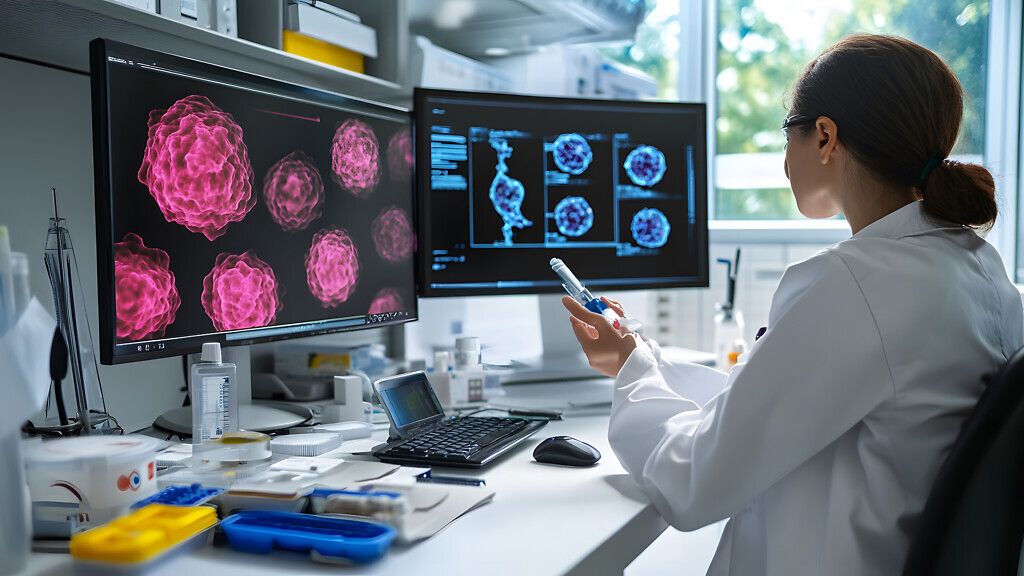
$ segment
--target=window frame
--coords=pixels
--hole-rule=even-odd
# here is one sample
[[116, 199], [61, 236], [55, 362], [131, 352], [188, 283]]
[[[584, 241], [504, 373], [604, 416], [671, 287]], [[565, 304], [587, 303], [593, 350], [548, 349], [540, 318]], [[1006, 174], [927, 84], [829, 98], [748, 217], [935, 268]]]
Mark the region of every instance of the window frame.
[[[986, 134], [984, 164], [995, 175], [1000, 217], [985, 238], [997, 248], [1012, 279], [1016, 279], [1017, 266], [1022, 268], [1021, 277], [1024, 281], [1024, 263], [1018, 265], [1019, 206], [1024, 200], [1019, 178], [1019, 167], [1024, 164], [1024, 148], [1020, 144], [1023, 133], [1021, 92], [1022, 30], [1024, 23], [1021, 3], [1014, 0], [990, 0], [987, 94]], [[718, 4], [717, 0], [706, 0], [702, 2], [681, 2], [679, 15], [680, 31], [678, 61], [678, 92], [680, 100], [705, 101], [708, 107], [709, 193], [709, 242], [750, 243], [834, 243], [849, 237], [850, 231], [845, 222], [830, 220], [734, 220], [716, 219], [714, 212], [717, 177], [715, 171], [717, 154], [715, 126], [717, 111], [715, 76], [717, 70]]]

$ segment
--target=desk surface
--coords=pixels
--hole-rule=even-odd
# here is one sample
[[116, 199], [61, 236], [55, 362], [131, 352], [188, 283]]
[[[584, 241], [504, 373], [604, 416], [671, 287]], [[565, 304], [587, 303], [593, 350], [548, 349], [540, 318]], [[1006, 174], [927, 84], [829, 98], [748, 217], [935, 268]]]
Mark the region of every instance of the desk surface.
[[[215, 574], [222, 576], [293, 573], [410, 574], [564, 574], [619, 573], [668, 527], [621, 467], [607, 443], [608, 410], [602, 415], [570, 416], [560, 421], [552, 421], [535, 435], [493, 463], [479, 470], [444, 469], [446, 474], [483, 477], [496, 493], [492, 502], [461, 517], [433, 537], [409, 546], [394, 546], [380, 561], [364, 566], [343, 567], [315, 564], [305, 555], [276, 551], [268, 556], [241, 553], [225, 548], [207, 547], [187, 557], [178, 558], [146, 576], [196, 574]], [[533, 448], [544, 438], [566, 433], [596, 446], [603, 457], [593, 468], [572, 468], [536, 463], [532, 457]], [[67, 555], [31, 554], [28, 574], [71, 574], [71, 560]], [[524, 397], [535, 390], [521, 389], [509, 396]], [[607, 386], [610, 401], [610, 383], [576, 384], [572, 386]]]

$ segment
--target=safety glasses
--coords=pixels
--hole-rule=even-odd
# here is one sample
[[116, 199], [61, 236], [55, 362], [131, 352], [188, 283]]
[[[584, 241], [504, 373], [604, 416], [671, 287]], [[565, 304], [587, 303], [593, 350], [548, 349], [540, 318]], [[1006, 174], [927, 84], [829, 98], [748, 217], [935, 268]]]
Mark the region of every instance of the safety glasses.
[[815, 122], [817, 118], [813, 116], [799, 115], [800, 114], [787, 117], [783, 122], [781, 128], [787, 143], [789, 142], [789, 129], [794, 126], [809, 124]]

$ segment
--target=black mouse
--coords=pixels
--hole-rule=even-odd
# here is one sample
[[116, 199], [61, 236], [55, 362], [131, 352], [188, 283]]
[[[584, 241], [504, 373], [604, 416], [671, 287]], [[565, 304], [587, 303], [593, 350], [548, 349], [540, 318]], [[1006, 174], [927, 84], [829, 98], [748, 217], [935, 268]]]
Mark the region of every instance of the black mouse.
[[542, 441], [535, 449], [533, 453], [534, 458], [539, 462], [572, 466], [590, 466], [597, 462], [601, 456], [600, 452], [594, 447], [571, 436], [555, 436]]

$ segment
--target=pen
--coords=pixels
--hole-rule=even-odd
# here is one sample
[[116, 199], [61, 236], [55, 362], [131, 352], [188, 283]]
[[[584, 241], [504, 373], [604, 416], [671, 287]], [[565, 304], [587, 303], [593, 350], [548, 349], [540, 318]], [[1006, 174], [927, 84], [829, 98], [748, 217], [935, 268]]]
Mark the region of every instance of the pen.
[[445, 476], [432, 475], [430, 470], [416, 476], [416, 482], [439, 483], [475, 486], [484, 486], [486, 483], [484, 479], [471, 477]]
[[508, 409], [507, 411], [509, 415], [516, 416], [525, 416], [542, 417], [551, 420], [561, 420], [561, 411], [547, 410], [514, 409], [513, 409]]

